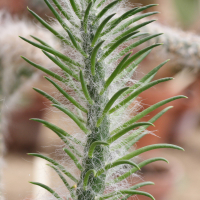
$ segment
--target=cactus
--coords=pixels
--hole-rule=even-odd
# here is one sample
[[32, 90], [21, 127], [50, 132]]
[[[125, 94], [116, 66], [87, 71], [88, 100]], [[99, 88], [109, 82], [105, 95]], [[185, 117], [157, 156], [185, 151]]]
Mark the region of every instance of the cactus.
[[[62, 70], [62, 75], [48, 69], [27, 59], [29, 58], [22, 57], [25, 61], [48, 75], [47, 80], [70, 102], [73, 107], [77, 109], [77, 112], [43, 91], [35, 88], [34, 90], [53, 102], [52, 106], [64, 113], [72, 119], [82, 132], [81, 139], [71, 135], [64, 130], [53, 124], [41, 119], [31, 119], [43, 124], [57, 134], [66, 146], [63, 150], [73, 162], [80, 172], [80, 176], [73, 174], [57, 161], [41, 154], [33, 153], [28, 154], [47, 160], [50, 164], [49, 166], [54, 169], [68, 190], [69, 194], [60, 194], [48, 186], [37, 182], [31, 182], [32, 184], [37, 185], [47, 190], [57, 199], [89, 200], [120, 199], [127, 199], [133, 195], [142, 195], [155, 199], [151, 194], [136, 190], [140, 187], [153, 184], [152, 182], [145, 182], [129, 186], [125, 180], [146, 165], [153, 162], [160, 161], [169, 162], [162, 157], [152, 158], [137, 164], [134, 158], [142, 153], [155, 149], [162, 148], [170, 148], [183, 150], [181, 147], [169, 144], [155, 144], [131, 151], [131, 147], [141, 138], [148, 134], [145, 130], [155, 122], [155, 121], [172, 107], [167, 107], [147, 122], [137, 122], [143, 117], [157, 108], [175, 100], [186, 97], [181, 95], [170, 98], [157, 103], [144, 110], [128, 120], [129, 106], [137, 97], [142, 92], [162, 82], [171, 80], [173, 78], [164, 78], [152, 81], [157, 71], [168, 61], [165, 61], [148, 73], [142, 79], [137, 82], [132, 80], [132, 75], [141, 61], [155, 48], [162, 44], [154, 44], [144, 48], [138, 52], [134, 52], [134, 48], [161, 34], [158, 34], [149, 36], [147, 33], [140, 33], [139, 29], [154, 21], [152, 20], [142, 23], [138, 23], [134, 27], [134, 22], [138, 22], [141, 19], [157, 14], [159, 12], [147, 12], [144, 14], [139, 13], [145, 10], [156, 5], [152, 4], [146, 6], [136, 7], [129, 10], [122, 9], [124, 3], [120, 0], [111, 1], [103, 0], [90, 1], [86, 0], [73, 0], [65, 1], [52, 0], [54, 5], [47, 0], [44, 0], [58, 22], [63, 28], [63, 33], [56, 30], [33, 11], [28, 8], [31, 14], [46, 28], [59, 39], [63, 46], [63, 52], [58, 51], [39, 38], [33, 37], [36, 41], [33, 41], [20, 37], [25, 41], [42, 50], [45, 55]], [[67, 177], [74, 182], [74, 186], [69, 184], [66, 178]], [[124, 12], [119, 15], [115, 13], [120, 9]], [[72, 91], [73, 95], [69, 95], [68, 88]], [[119, 172], [122, 173], [117, 177], [113, 175]], [[131, 86], [126, 86], [128, 82]]]

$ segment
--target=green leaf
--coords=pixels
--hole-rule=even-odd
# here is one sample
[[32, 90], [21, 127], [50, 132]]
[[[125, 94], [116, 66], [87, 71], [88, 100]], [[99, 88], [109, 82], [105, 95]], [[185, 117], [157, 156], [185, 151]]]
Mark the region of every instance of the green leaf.
[[113, 44], [102, 56], [99, 60], [98, 62], [101, 62], [107, 57], [120, 45], [130, 37], [135, 34], [139, 32], [134, 32], [132, 33], [131, 33], [123, 37]]
[[87, 33], [88, 19], [90, 10], [92, 6], [92, 2], [90, 2], [87, 7], [87, 8], [85, 12], [83, 23], [83, 25], [85, 33]]
[[[148, 182], [150, 181], [146, 182], [139, 183], [129, 188], [129, 190], [135, 190], [147, 185], [154, 185], [154, 183], [152, 182]], [[109, 200], [117, 200], [123, 196], [123, 194], [119, 194], [118, 196], [111, 199]], [[127, 195], [127, 196], [121, 199], [121, 200], [125, 200], [133, 195]], [[115, 193], [114, 191], [113, 193]]]
[[[54, 10], [54, 8], [50, 3], [48, 0], [44, 0], [47, 5], [55, 17], [58, 21], [65, 31], [71, 31], [69, 27], [62, 18], [56, 10], [55, 8]], [[74, 35], [74, 36], [78, 42], [82, 42], [79, 38]]]
[[119, 159], [117, 160], [122, 160], [126, 159], [128, 160], [138, 155], [140, 155], [140, 154], [151, 150], [163, 148], [170, 148], [179, 150], [183, 150], [184, 152], [184, 149], [176, 145], [168, 144], [152, 144], [154, 145], [149, 145], [136, 150], [126, 155]]
[[47, 186], [41, 183], [35, 182], [30, 182], [30, 183], [41, 187], [45, 189], [49, 192], [55, 197], [57, 198], [55, 199], [63, 200], [54, 190]]
[[94, 77], [95, 74], [95, 69], [96, 61], [97, 53], [102, 44], [103, 44], [104, 40], [102, 41], [100, 41], [94, 48], [91, 55], [91, 72]]
[[72, 198], [75, 199], [75, 195], [69, 184], [62, 174], [55, 166], [48, 164], [46, 164], [52, 168], [52, 169], [56, 170], [55, 171], [63, 182], [66, 187], [69, 191]]
[[68, 14], [63, 8], [61, 4], [56, 0], [52, 0], [56, 6], [62, 14], [71, 24], [77, 28], [78, 28], [80, 27], [76, 24], [75, 23], [75, 22], [71, 20], [71, 18]]
[[[146, 125], [141, 127], [137, 130], [131, 134], [121, 142], [110, 149], [112, 151], [114, 151], [121, 148], [121, 147], [125, 147], [125, 148], [127, 151], [140, 139], [147, 134], [149, 133], [147, 132], [141, 133], [151, 125]], [[148, 122], [153, 123], [158, 119], [166, 112], [170, 109], [174, 107], [172, 106], [170, 106], [164, 109], [148, 121]]]
[[99, 127], [101, 123], [111, 107], [115, 102], [121, 95], [122, 93], [128, 89], [128, 87], [126, 87], [121, 89], [118, 91], [118, 92], [113, 95], [113, 96], [106, 105], [102, 113], [100, 118], [98, 119], [97, 124], [96, 126]]
[[80, 81], [79, 76], [76, 74], [71, 70], [63, 63], [54, 57], [47, 53], [48, 52], [43, 51], [44, 54], [51, 60], [59, 67], [64, 71], [74, 78], [78, 81]]
[[65, 169], [65, 167], [64, 167], [54, 160], [48, 157], [41, 154], [33, 153], [28, 153], [28, 155], [29, 155], [41, 158], [48, 161], [49, 162], [60, 169], [62, 172], [72, 180], [77, 183], [78, 181], [74, 176]]
[[87, 171], [84, 178], [83, 185], [83, 189], [86, 190], [87, 190], [88, 181], [91, 174], [93, 173], [94, 177], [96, 175], [96, 171], [93, 169], [91, 169]]
[[[112, 181], [108, 183], [109, 185], [112, 184], [117, 183], [125, 179], [130, 176], [134, 173], [138, 171], [139, 170], [135, 167], [132, 168], [132, 169], [120, 176], [116, 178]], [[157, 158], [151, 158], [142, 162], [137, 165], [141, 168], [147, 165], [148, 164], [158, 161], [163, 161], [168, 163], [168, 162], [165, 158], [159, 157], [155, 157]]]
[[171, 80], [173, 80], [173, 78], [161, 78], [163, 79], [156, 80], [147, 84], [143, 85], [145, 86], [140, 87], [137, 89], [126, 98], [118, 104], [113, 108], [110, 111], [110, 113], [114, 112], [125, 105], [129, 102], [134, 99], [140, 94], [144, 91], [160, 83], [165, 82]]
[[70, 38], [72, 43], [77, 50], [78, 51], [85, 57], [87, 58], [88, 56], [76, 41], [75, 38], [71, 32], [72, 31], [66, 30]]
[[46, 77], [45, 77], [48, 81], [52, 83], [61, 94], [63, 94], [63, 96], [67, 98], [70, 102], [82, 111], [86, 113], [88, 112], [87, 109], [82, 106], [71, 96], [65, 91], [57, 84], [52, 80], [50, 78]]
[[122, 25], [118, 27], [114, 30], [112, 34], [116, 34], [121, 31], [128, 27], [130, 25], [141, 19], [146, 18], [144, 17], [148, 17], [155, 14], [157, 14], [160, 12], [147, 12], [149, 13], [145, 13], [137, 16], [129, 20]]
[[68, 109], [56, 104], [51, 105], [57, 108], [69, 116], [79, 127], [85, 134], [89, 134], [90, 132], [83, 124], [74, 113], [73, 113], [69, 110]]
[[77, 139], [73, 137], [65, 131], [62, 129], [51, 123], [41, 119], [33, 118], [31, 119], [29, 120], [31, 120], [39, 122], [43, 124], [47, 127], [51, 129], [52, 130], [54, 130], [58, 132], [63, 135], [63, 136], [68, 138], [72, 141], [77, 144], [83, 145], [83, 143]]
[[[155, 44], [147, 47], [139, 51], [129, 58], [124, 64], [121, 68], [120, 73], [122, 71], [127, 67], [136, 59], [143, 54], [148, 51], [151, 50], [156, 47], [161, 45], [163, 44], [161, 44], [157, 43], [159, 44]], [[110, 63], [114, 61], [115, 60], [111, 60], [111, 61], [108, 62]]]
[[103, 16], [104, 16], [106, 12], [107, 12], [120, 1], [118, 0], [116, 0], [112, 2], [103, 8], [97, 15], [94, 21], [93, 20], [93, 25]]
[[54, 37], [55, 36], [62, 41], [71, 47], [74, 48], [72, 44], [64, 37], [60, 34], [46, 22], [34, 12], [28, 8], [28, 10], [40, 23], [52, 33], [53, 33]]
[[77, 150], [77, 148], [70, 143], [65, 136], [64, 136], [60, 133], [50, 128], [49, 129], [56, 133], [59, 138], [71, 149], [73, 153], [77, 155], [78, 157], [82, 157], [81, 153]]
[[[141, 85], [141, 84], [150, 82], [154, 77], [155, 75], [161, 67], [165, 65], [169, 60], [167, 60], [165, 61], [156, 67], [147, 74], [141, 79], [140, 78], [139, 82], [130, 87], [127, 91], [123, 94], [124, 96], [130, 93], [135, 90], [135, 89]], [[150, 52], [151, 51], [146, 52], [149, 54]]]
[[[150, 49], [149, 51], [148, 51], [140, 56], [139, 58], [128, 67], [120, 73], [118, 75], [114, 81], [114, 82], [117, 81], [121, 80], [121, 79], [127, 75], [131, 75], [128, 77], [132, 77], [132, 71], [134, 72], [137, 67], [144, 59], [145, 58], [148, 56], [151, 51]], [[126, 94], [127, 92], [127, 91], [125, 92]], [[129, 91], [130, 89], [127, 90]]]
[[77, 2], [74, 0], [69, 0], [73, 10], [74, 10], [74, 12], [78, 17], [79, 19], [83, 18], [81, 16], [81, 11], [79, 7]]
[[35, 88], [33, 88], [35, 91], [42, 95], [55, 104], [62, 104], [60, 102], [55, 99], [55, 98], [43, 91], [39, 89]]
[[53, 72], [43, 67], [42, 66], [35, 63], [22, 56], [23, 59], [28, 63], [38, 69], [42, 71], [56, 79], [64, 83], [69, 81], [67, 80]]
[[97, 177], [99, 176], [106, 171], [117, 166], [126, 164], [131, 165], [135, 167], [139, 170], [140, 170], [140, 167], [136, 164], [133, 162], [126, 160], [122, 160], [118, 161], [119, 160], [115, 161], [106, 165], [105, 168], [103, 168], [97, 171], [97, 172], [95, 176]]
[[105, 145], [105, 146], [109, 145], [109, 143], [101, 141], [97, 141], [93, 142], [90, 146], [88, 153], [88, 157], [91, 158], [93, 157], [93, 153], [96, 147], [96, 146], [101, 145]]
[[46, 46], [38, 44], [22, 37], [20, 37], [20, 38], [36, 47], [48, 52], [58, 57], [63, 60], [68, 62], [76, 66], [81, 67], [83, 66], [77, 62], [76, 62], [70, 58], [59, 52], [52, 48], [50, 48]]
[[102, 95], [112, 82], [119, 73], [120, 70], [123, 65], [128, 58], [131, 54], [130, 52], [129, 54], [128, 54], [125, 56], [124, 57], [118, 65], [110, 76], [106, 81], [104, 85], [104, 88], [101, 90], [100, 95]]
[[95, 34], [91, 44], [91, 45], [93, 48], [95, 44], [99, 38], [101, 33], [103, 29], [107, 23], [116, 13], [115, 13], [111, 15], [110, 14], [107, 18], [106, 17], [103, 21], [98, 27]]
[[[155, 21], [156, 20], [152, 20], [145, 22], [135, 26], [122, 33], [122, 34], [118, 36], [103, 48], [104, 49], [108, 48], [109, 47], [118, 40], [128, 34], [133, 32], [146, 25]], [[140, 36], [139, 33], [138, 35]]]
[[93, 105], [94, 102], [93, 101], [91, 98], [87, 88], [87, 86], [83, 76], [82, 70], [80, 70], [80, 79], [82, 87], [83, 92], [85, 96], [85, 97], [87, 100], [89, 104]]
[[133, 195], [141, 195], [146, 196], [152, 199], [153, 200], [155, 200], [155, 198], [150, 194], [146, 192], [134, 190], [120, 190], [117, 192], [105, 195], [104, 196], [99, 198], [99, 200], [102, 200], [107, 199], [113, 196], [120, 194], [128, 194], [132, 196]]
[[114, 61], [118, 59], [122, 56], [124, 55], [134, 48], [142, 44], [155, 37], [157, 37], [163, 34], [161, 33], [157, 34], [151, 35], [150, 36], [143, 38], [136, 42], [123, 49], [118, 55], [113, 58], [110, 62], [112, 62], [113, 59]]
[[126, 12], [116, 19], [115, 19], [108, 24], [108, 28], [100, 35], [103, 36], [109, 32], [112, 32], [110, 31], [114, 28], [121, 22], [127, 18], [135, 14], [138, 8], [139, 7], [136, 7]]
[[137, 123], [132, 125], [125, 128], [117, 133], [113, 136], [107, 140], [107, 143], [111, 144], [112, 143], [125, 134], [130, 131], [140, 126], [150, 125], [154, 126], [152, 123], [148, 122], [139, 122]]
[[[129, 17], [134, 15], [144, 10], [153, 6], [155, 6], [158, 4], [150, 4], [150, 5], [139, 8], [138, 7], [134, 8], [133, 9], [126, 12], [116, 19], [111, 22], [110, 25], [101, 35], [102, 36], [106, 34], [112, 30], [114, 28], [121, 22]], [[136, 21], [138, 20], [134, 18]]]
[[76, 157], [71, 151], [66, 148], [63, 149], [73, 161], [77, 167], [80, 171], [83, 171], [83, 168]]
[[50, 48], [52, 48], [52, 47], [42, 40], [34, 36], [30, 35], [32, 38], [41, 43], [41, 44]]
[[187, 98], [186, 96], [180, 95], [178, 96], [172, 97], [159, 102], [155, 104], [144, 110], [132, 118], [121, 126], [114, 130], [114, 132], [113, 130], [111, 134], [113, 134], [121, 130], [122, 129], [127, 127], [133, 123], [137, 121], [151, 112], [160, 107], [163, 105], [164, 105], [172, 101], [182, 98]]

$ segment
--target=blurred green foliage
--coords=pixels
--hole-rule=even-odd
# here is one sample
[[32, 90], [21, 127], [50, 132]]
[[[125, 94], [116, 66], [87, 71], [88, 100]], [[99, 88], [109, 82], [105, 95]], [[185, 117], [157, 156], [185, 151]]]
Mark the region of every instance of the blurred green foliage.
[[184, 28], [188, 28], [194, 23], [197, 18], [199, 14], [200, 8], [200, 0], [173, 0], [174, 6], [175, 6], [177, 15], [179, 19], [178, 19], [181, 23], [181, 24]]

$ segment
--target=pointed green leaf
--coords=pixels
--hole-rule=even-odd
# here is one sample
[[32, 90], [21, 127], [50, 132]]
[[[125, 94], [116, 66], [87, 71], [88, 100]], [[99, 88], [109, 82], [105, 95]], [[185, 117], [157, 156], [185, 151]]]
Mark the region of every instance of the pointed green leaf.
[[41, 183], [35, 182], [30, 182], [30, 183], [41, 187], [45, 189], [49, 192], [55, 197], [57, 198], [55, 199], [62, 200], [63, 200], [54, 190], [47, 186]]
[[[156, 47], [161, 45], [163, 44], [157, 43], [159, 44], [155, 44], [147, 47], [139, 51], [129, 58], [124, 64], [121, 68], [120, 72], [121, 72], [127, 67], [136, 59], [143, 54], [148, 51], [151, 50]], [[111, 60], [111, 61], [108, 62], [110, 63], [114, 61], [115, 60]]]
[[53, 36], [55, 36], [68, 45], [73, 48], [74, 48], [72, 44], [64, 37], [60, 34], [46, 22], [34, 12], [28, 8], [28, 10], [40, 23], [52, 33], [55, 35]]
[[[127, 75], [131, 75], [128, 77], [132, 77], [132, 70], [134, 73], [134, 71], [137, 67], [144, 59], [145, 58], [148, 56], [151, 51], [150, 49], [149, 51], [148, 51], [140, 56], [139, 58], [128, 67], [120, 73], [119, 74], [114, 81], [114, 82], [120, 80]], [[128, 92], [130, 89], [129, 87]], [[127, 92], [128, 91], [124, 92], [127, 93]]]
[[54, 57], [49, 54], [45, 51], [42, 52], [51, 60], [59, 67], [64, 71], [70, 75], [78, 81], [80, 81], [79, 76], [76, 74], [71, 70], [63, 63]]
[[160, 83], [165, 82], [171, 80], [173, 80], [173, 78], [161, 78], [163, 79], [156, 80], [147, 84], [143, 85], [145, 86], [140, 87], [137, 89], [126, 98], [118, 104], [113, 108], [110, 111], [110, 113], [114, 112], [125, 105], [129, 102], [134, 99], [140, 94], [144, 91]]
[[109, 47], [118, 40], [124, 36], [135, 31], [144, 26], [155, 21], [156, 20], [152, 20], [145, 22], [135, 26], [122, 33], [122, 34], [118, 36], [103, 48], [104, 49], [108, 48]]
[[76, 157], [69, 149], [65, 148], [63, 149], [73, 161], [77, 167], [80, 171], [83, 171], [83, 168]]
[[45, 97], [53, 103], [56, 104], [62, 104], [60, 102], [55, 99], [55, 98], [43, 91], [39, 89], [35, 88], [33, 88], [34, 90]]
[[57, 108], [69, 116], [79, 127], [85, 134], [89, 134], [90, 132], [83, 124], [74, 113], [73, 113], [69, 110], [68, 109], [56, 104], [51, 105]]
[[56, 90], [57, 88], [59, 92], [63, 94], [63, 96], [67, 98], [70, 102], [82, 111], [86, 113], [88, 112], [87, 109], [86, 109], [82, 106], [72, 97], [65, 91], [57, 84], [52, 80], [50, 78], [46, 77], [45, 77], [48, 81], [52, 83], [56, 88]]
[[98, 51], [102, 44], [103, 44], [104, 40], [100, 42], [94, 47], [94, 48], [91, 55], [91, 72], [93, 76], [95, 75], [95, 71], [96, 59]]
[[[129, 190], [135, 190], [147, 185], [156, 185], [152, 182], [148, 181], [140, 183], [139, 183], [129, 188]], [[115, 197], [109, 200], [117, 200], [121, 198], [121, 197], [125, 195], [122, 194], [120, 194]], [[125, 200], [132, 196], [131, 194], [129, 195], [128, 195], [125, 197], [120, 200]]]
[[129, 17], [134, 15], [144, 10], [153, 6], [155, 6], [158, 4], [152, 4], [139, 8], [138, 7], [134, 8], [133, 9], [126, 12], [116, 19], [111, 22], [110, 25], [101, 35], [102, 36], [106, 34], [112, 30], [114, 28], [121, 22]]
[[141, 154], [142, 153], [152, 150], [162, 148], [170, 148], [179, 150], [183, 150], [184, 152], [184, 149], [176, 145], [168, 144], [152, 144], [154, 145], [149, 145], [136, 150], [126, 155], [119, 159], [117, 160], [124, 160], [124, 159], [128, 160], [136, 156]]
[[63, 182], [66, 187], [70, 193], [71, 197], [74, 199], [75, 199], [75, 195], [69, 184], [65, 178], [62, 174], [55, 166], [48, 164], [46, 164], [52, 168], [52, 169], [56, 170], [55, 171]]
[[132, 33], [131, 33], [123, 37], [113, 44], [102, 56], [99, 60], [100, 63], [102, 61], [107, 57], [120, 45], [130, 37], [138, 32], [134, 32]]
[[[147, 185], [154, 185], [154, 183], [149, 181], [147, 182], [145, 182], [139, 183], [129, 188], [129, 190], [135, 190]], [[117, 196], [109, 200], [117, 200], [123, 196], [123, 194], [121, 194]], [[127, 195], [127, 196], [121, 199], [121, 200], [125, 200], [133, 195]]]
[[112, 60], [114, 61], [118, 59], [127, 53], [134, 48], [142, 44], [155, 37], [157, 37], [163, 34], [161, 33], [157, 34], [151, 35], [150, 36], [143, 38], [136, 42], [123, 49], [121, 52], [110, 61], [108, 62], [112, 62]]
[[52, 47], [42, 40], [34, 36], [30, 35], [32, 38], [41, 43], [41, 44], [50, 48], [52, 48]]
[[76, 41], [74, 35], [70, 32], [72, 31], [66, 30], [69, 36], [69, 38], [70, 38], [72, 43], [77, 50], [78, 51], [85, 57], [87, 58], [88, 56]]
[[116, 13], [115, 13], [111, 15], [110, 14], [107, 18], [106, 17], [103, 21], [98, 27], [95, 34], [91, 44], [91, 45], [93, 48], [95, 44], [99, 38], [101, 33], [103, 29], [107, 23]]
[[78, 157], [82, 157], [81, 153], [78, 151], [76, 147], [69, 142], [67, 138], [60, 133], [50, 128], [49, 129], [56, 133], [59, 138], [71, 149], [73, 153], [77, 155]]
[[60, 81], [66, 83], [64, 82], [68, 82], [68, 80], [67, 80], [53, 72], [35, 63], [22, 56], [23, 59], [28, 63], [38, 69], [42, 71], [56, 79]]
[[50, 48], [46, 46], [38, 44], [22, 37], [20, 37], [20, 38], [36, 47], [48, 52], [60, 58], [61, 59], [66, 61], [76, 66], [81, 67], [83, 66], [77, 62], [76, 62], [70, 58], [59, 52], [52, 48]]
[[144, 110], [132, 118], [121, 126], [116, 129], [114, 131], [113, 130], [111, 134], [112, 134], [116, 133], [122, 129], [127, 127], [133, 123], [137, 121], [151, 112], [160, 107], [163, 105], [164, 105], [172, 101], [182, 98], [187, 98], [186, 96], [180, 95], [178, 96], [172, 97], [159, 102], [155, 104]]
[[65, 169], [65, 167], [64, 167], [54, 160], [48, 157], [41, 154], [33, 153], [28, 153], [28, 155], [29, 155], [41, 158], [48, 161], [49, 162], [60, 169], [62, 172], [72, 180], [77, 183], [78, 181], [74, 176]]
[[101, 90], [100, 95], [102, 95], [112, 82], [114, 79], [118, 74], [121, 68], [125, 62], [131, 54], [130, 52], [129, 54], [128, 54], [125, 56], [124, 57], [118, 65], [110, 76], [106, 81], [104, 85], [104, 88]]
[[52, 0], [56, 6], [62, 14], [71, 24], [77, 28], [78, 28], [80, 27], [76, 24], [75, 23], [68, 14], [63, 8], [63, 6], [56, 0]]
[[112, 32], [110, 31], [114, 28], [121, 22], [127, 18], [133, 15], [137, 12], [138, 7], [136, 7], [126, 12], [116, 19], [112, 20], [108, 25], [108, 28], [100, 35], [103, 36], [109, 32]]
[[108, 9], [110, 9], [114, 6], [120, 1], [118, 0], [116, 0], [112, 2], [103, 8], [97, 15], [94, 21], [93, 22], [93, 26], [102, 16], [106, 15], [104, 14], [110, 10]]
[[121, 31], [128, 27], [130, 25], [141, 19], [143, 19], [143, 18], [151, 16], [155, 14], [157, 14], [160, 12], [147, 12], [149, 13], [145, 13], [137, 16], [129, 20], [122, 25], [121, 25], [114, 30], [112, 34], [116, 34]]
[[109, 143], [101, 141], [96, 141], [92, 143], [89, 149], [88, 153], [88, 157], [91, 158], [93, 157], [93, 153], [96, 147], [96, 146], [101, 145], [105, 145], [105, 146], [109, 145]]
[[93, 105], [94, 102], [93, 101], [90, 96], [89, 91], [88, 91], [86, 83], [83, 76], [82, 70], [80, 70], [80, 79], [82, 87], [83, 92], [85, 96], [85, 97], [87, 100], [89, 104]]
[[146, 192], [134, 190], [119, 190], [118, 192], [112, 193], [105, 195], [104, 196], [99, 198], [99, 200], [102, 200], [107, 199], [113, 196], [120, 194], [128, 194], [132, 196], [135, 195], [141, 195], [146, 196], [152, 199], [153, 200], [155, 200], [155, 198], [150, 194]]
[[[121, 148], [121, 147], [125, 147], [125, 148], [127, 151], [140, 139], [147, 134], [148, 134], [148, 132], [146, 133], [147, 132], [141, 133], [151, 125], [146, 125], [141, 127], [137, 130], [131, 134], [121, 142], [113, 147], [112, 146], [111, 151], [114, 151]], [[166, 112], [170, 109], [174, 107], [172, 106], [170, 106], [164, 109], [148, 121], [148, 122], [153, 123], [158, 119]]]
[[78, 4], [75, 0], [69, 0], [71, 5], [74, 12], [78, 17], [79, 19], [83, 18], [81, 16], [81, 11]]
[[[120, 176], [116, 178], [112, 181], [108, 183], [109, 185], [112, 184], [117, 183], [125, 179], [130, 176], [134, 173], [138, 171], [139, 170], [135, 167], [132, 168], [132, 169]], [[155, 157], [157, 158], [151, 158], [142, 162], [137, 165], [141, 168], [147, 165], [148, 164], [158, 161], [163, 161], [168, 163], [168, 162], [165, 158], [159, 157]]]
[[[136, 137], [136, 135], [133, 141], [133, 139], [131, 140], [129, 140], [129, 144], [127, 145], [126, 146], [127, 151], [129, 149], [138, 141], [143, 137], [149, 133], [147, 132], [145, 132], [141, 134]], [[148, 121], [152, 123], [153, 123], [159, 118], [166, 112], [170, 109], [174, 107], [172, 106], [170, 106], [164, 109], [156, 115], [150, 120]], [[144, 126], [142, 131], [149, 127], [150, 126]], [[129, 139], [131, 139], [130, 137]]]
[[79, 144], [83, 145], [83, 143], [77, 139], [73, 137], [65, 131], [53, 124], [44, 120], [35, 118], [31, 118], [33, 119], [29, 119], [31, 120], [39, 122], [43, 124], [47, 127], [51, 129], [52, 130], [54, 130], [58, 132], [63, 135], [63, 136], [68, 138], [72, 141], [77, 144]]
[[[124, 96], [130, 93], [135, 90], [135, 89], [141, 85], [141, 84], [150, 82], [154, 77], [155, 75], [161, 67], [165, 65], [169, 60], [167, 60], [165, 61], [156, 67], [147, 74], [141, 79], [140, 78], [139, 82], [130, 87], [127, 91], [123, 94]], [[150, 52], [148, 51], [147, 53], [149, 54]]]
[[93, 173], [94, 177], [96, 175], [96, 171], [93, 169], [91, 169], [87, 171], [84, 178], [83, 185], [83, 189], [86, 190], [87, 190], [88, 181], [91, 174]]
[[117, 92], [116, 92], [106, 105], [102, 113], [100, 118], [98, 119], [97, 124], [96, 126], [99, 127], [101, 123], [111, 107], [120, 96], [122, 93], [128, 89], [128, 87], [126, 87], [121, 89]]
[[85, 12], [83, 23], [83, 25], [85, 33], [87, 33], [88, 19], [90, 10], [92, 6], [92, 2], [90, 2], [87, 7], [87, 8]]
[[[70, 32], [70, 28], [69, 27], [62, 18], [56, 10], [55, 8], [54, 10], [54, 8], [50, 3], [48, 0], [44, 0], [47, 5], [55, 17], [66, 32], [68, 29]], [[78, 37], [74, 36], [78, 42], [82, 42]]]
[[134, 190], [135, 190], [147, 185], [156, 185], [152, 182], [149, 181], [145, 182], [139, 183], [129, 188], [129, 189]]
[[154, 126], [152, 123], [148, 122], [139, 122], [137, 123], [136, 123], [132, 125], [125, 128], [117, 133], [113, 136], [107, 140], [107, 143], [111, 144], [111, 143], [115, 141], [122, 136], [128, 132], [134, 129], [135, 128], [139, 127], [140, 126], [150, 125]]
[[105, 168], [103, 168], [97, 171], [97, 172], [95, 176], [97, 177], [99, 176], [106, 171], [117, 166], [126, 164], [131, 165], [135, 167], [139, 170], [140, 170], [140, 167], [136, 164], [133, 162], [126, 160], [122, 160], [118, 161], [119, 160], [115, 161], [106, 165]]

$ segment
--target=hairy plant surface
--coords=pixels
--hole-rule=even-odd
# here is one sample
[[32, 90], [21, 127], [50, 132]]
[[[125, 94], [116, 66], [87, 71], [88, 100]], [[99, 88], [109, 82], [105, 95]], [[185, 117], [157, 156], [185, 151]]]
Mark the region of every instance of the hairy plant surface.
[[[35, 182], [31, 183], [42, 187], [50, 192], [57, 199], [91, 200], [118, 199], [127, 199], [133, 195], [143, 195], [155, 199], [151, 194], [137, 190], [140, 187], [153, 184], [152, 182], [143, 182], [133, 186], [128, 184], [127, 178], [133, 175], [144, 166], [155, 161], [168, 161], [160, 157], [148, 159], [138, 164], [134, 158], [142, 153], [155, 149], [162, 148], [172, 148], [182, 150], [182, 148], [174, 145], [166, 144], [157, 144], [151, 145], [132, 151], [130, 149], [138, 140], [148, 134], [147, 128], [151, 125], [162, 115], [172, 107], [167, 107], [147, 122], [137, 122], [143, 117], [157, 108], [179, 98], [186, 98], [183, 96], [178, 96], [167, 99], [153, 105], [132, 117], [128, 119], [129, 113], [131, 110], [129, 105], [135, 101], [137, 96], [142, 92], [162, 82], [171, 80], [173, 78], [164, 78], [153, 81], [152, 80], [157, 72], [167, 61], [164, 62], [155, 68], [137, 82], [132, 80], [132, 76], [138, 65], [150, 52], [154, 48], [161, 44], [154, 44], [134, 53], [134, 48], [161, 34], [150, 35], [147, 33], [141, 33], [137, 30], [155, 20], [152, 20], [135, 25], [133, 24], [143, 18], [156, 14], [158, 12], [148, 12], [141, 14], [140, 12], [157, 5], [151, 5], [140, 7], [135, 7], [129, 10], [124, 8], [125, 3], [119, 0], [112, 1], [102, 0], [91, 1], [83, 0], [64, 0], [60, 1], [56, 0], [52, 0], [52, 3], [47, 0], [44, 0], [47, 5], [54, 15], [57, 21], [62, 27], [64, 31], [56, 30], [31, 10], [29, 10], [31, 14], [59, 40], [63, 46], [63, 52], [59, 52], [40, 39], [33, 36], [37, 43], [21, 37], [25, 41], [42, 50], [46, 56], [62, 70], [63, 74], [58, 74], [41, 66], [23, 57], [22, 58], [29, 63], [47, 74], [46, 78], [64, 97], [69, 102], [71, 107], [53, 97], [41, 90], [35, 88], [35, 90], [53, 102], [53, 106], [71, 118], [80, 129], [82, 133], [81, 137], [77, 137], [68, 133], [64, 130], [53, 124], [41, 119], [31, 119], [41, 123], [53, 131], [62, 139], [66, 146], [63, 150], [70, 158], [80, 172], [80, 176], [70, 173], [71, 168], [67, 168], [55, 160], [40, 154], [33, 153], [29, 154], [49, 161], [50, 165], [58, 174], [69, 192], [63, 195], [47, 186], [41, 183]], [[75, 183], [70, 186], [68, 179]], [[115, 13], [120, 11], [123, 11], [118, 15]]]

